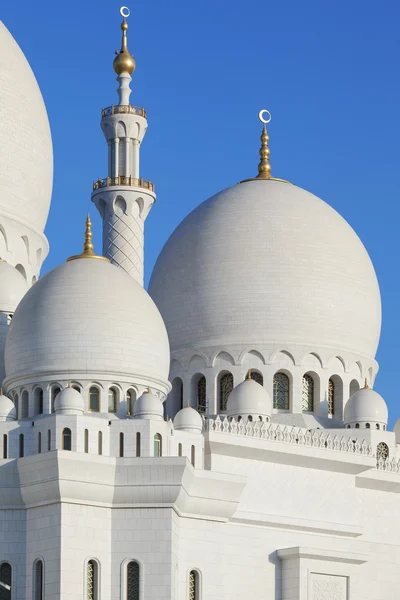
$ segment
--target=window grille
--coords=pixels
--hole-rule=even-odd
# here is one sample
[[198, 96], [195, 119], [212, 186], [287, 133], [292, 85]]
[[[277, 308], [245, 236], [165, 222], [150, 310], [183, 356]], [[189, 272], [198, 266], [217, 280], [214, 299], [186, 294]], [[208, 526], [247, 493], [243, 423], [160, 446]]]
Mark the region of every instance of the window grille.
[[275, 374], [273, 382], [273, 404], [274, 408], [284, 410], [289, 410], [289, 399], [290, 385], [288, 376], [285, 373], [279, 372]]
[[162, 438], [160, 434], [155, 434], [154, 437], [154, 456], [157, 457], [161, 457], [162, 455]]
[[34, 596], [35, 600], [43, 600], [43, 561], [39, 560], [35, 562], [34, 571], [34, 575], [35, 579], [34, 584]]
[[86, 587], [86, 600], [97, 600], [97, 565], [94, 560], [90, 560], [87, 564]]
[[[198, 382], [197, 387], [197, 409], [199, 413], [205, 413], [206, 409], [206, 380], [205, 376], [201, 376]], [[183, 386], [182, 389], [183, 391]]]
[[328, 415], [334, 416], [334, 403], [335, 387], [334, 383], [332, 379], [329, 379], [328, 386]]
[[71, 451], [72, 447], [72, 434], [70, 429], [65, 427], [62, 433], [62, 449], [65, 450]]
[[192, 570], [189, 574], [189, 599], [187, 600], [198, 600], [198, 574], [196, 571]]
[[233, 389], [233, 375], [230, 373], [226, 373], [221, 377], [220, 382], [219, 388], [220, 398], [220, 410], [224, 411], [226, 408], [229, 395]]
[[383, 442], [382, 442], [377, 445], [377, 451], [376, 453], [377, 459], [384, 459], [386, 460], [389, 456], [389, 449], [387, 444]]
[[127, 566], [127, 600], [139, 600], [140, 569], [139, 564], [135, 561], [130, 561]]
[[0, 565], [0, 600], [11, 600], [12, 596], [11, 597], [12, 591], [12, 568], [10, 564], [5, 562]]
[[250, 378], [255, 381], [262, 386], [263, 386], [263, 375], [257, 371], [250, 371]]
[[305, 374], [302, 380], [302, 411], [308, 412], [312, 412], [314, 409], [314, 382], [313, 378], [309, 375]]

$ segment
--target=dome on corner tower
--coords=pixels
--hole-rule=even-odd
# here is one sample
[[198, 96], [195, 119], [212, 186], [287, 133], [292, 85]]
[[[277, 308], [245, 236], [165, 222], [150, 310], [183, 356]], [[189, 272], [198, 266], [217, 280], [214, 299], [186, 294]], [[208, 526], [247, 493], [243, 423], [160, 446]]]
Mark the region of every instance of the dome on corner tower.
[[352, 352], [374, 358], [379, 340], [381, 321], [381, 307], [379, 287], [372, 263], [361, 241], [351, 227], [334, 209], [314, 195], [287, 182], [258, 179], [240, 183], [213, 196], [188, 215], [172, 234], [160, 254], [151, 277], [149, 291], [165, 321], [173, 353], [182, 348], [217, 347], [232, 345], [251, 347], [257, 344], [273, 343], [277, 346], [300, 345], [313, 348], [320, 347]]
[[42, 233], [47, 219], [51, 198], [53, 174], [53, 160], [51, 134], [46, 110], [41, 93], [34, 75], [24, 55], [16, 42], [4, 25], [0, 21], [0, 142], [0, 214], [30, 226]]

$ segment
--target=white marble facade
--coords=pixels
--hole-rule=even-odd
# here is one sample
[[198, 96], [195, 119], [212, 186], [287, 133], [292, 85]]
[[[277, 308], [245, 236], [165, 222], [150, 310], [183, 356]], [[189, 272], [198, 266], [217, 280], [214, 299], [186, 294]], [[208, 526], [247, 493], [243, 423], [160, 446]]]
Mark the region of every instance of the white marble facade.
[[[103, 218], [104, 259], [93, 254], [88, 223], [84, 251], [35, 282], [48, 248], [43, 232], [49, 206], [52, 176], [51, 140], [43, 101], [27, 62], [6, 28], [1, 26], [0, 107], [16, 127], [14, 110], [22, 82], [12, 74], [21, 68], [36, 118], [19, 124], [25, 136], [14, 138], [13, 127], [4, 129], [1, 148], [6, 158], [19, 153], [26, 166], [26, 180], [12, 190], [16, 200], [12, 213], [0, 200], [0, 259], [0, 326], [0, 600], [396, 600], [400, 595], [400, 424], [388, 432], [388, 411], [384, 399], [372, 389], [379, 366], [375, 360], [381, 321], [379, 285], [369, 256], [354, 231], [333, 209], [311, 194], [284, 181], [252, 179], [219, 193], [190, 214], [174, 232], [158, 259], [147, 294], [142, 285], [144, 221], [155, 199], [153, 185], [139, 176], [139, 150], [148, 124], [144, 109], [129, 105], [129, 84], [134, 65], [126, 43], [127, 21], [122, 22], [122, 48], [113, 65], [118, 75], [120, 103], [102, 111], [102, 126], [108, 146], [109, 168], [106, 178], [95, 183], [92, 199]], [[0, 188], [7, 194], [9, 164], [2, 160]]]

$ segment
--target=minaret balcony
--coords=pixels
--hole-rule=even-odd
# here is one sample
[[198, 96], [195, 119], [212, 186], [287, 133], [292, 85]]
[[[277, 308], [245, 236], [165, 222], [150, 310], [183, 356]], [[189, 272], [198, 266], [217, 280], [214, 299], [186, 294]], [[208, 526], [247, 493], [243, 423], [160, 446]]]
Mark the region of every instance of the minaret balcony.
[[99, 179], [93, 183], [93, 191], [100, 189], [104, 187], [115, 186], [127, 186], [138, 187], [146, 189], [154, 193], [154, 184], [142, 178], [135, 178], [131, 176], [119, 176], [115, 178], [109, 177], [103, 179]]
[[142, 107], [137, 107], [129, 105], [113, 105], [102, 109], [102, 117], [109, 116], [115, 114], [132, 114], [140, 116], [146, 119], [146, 110]]

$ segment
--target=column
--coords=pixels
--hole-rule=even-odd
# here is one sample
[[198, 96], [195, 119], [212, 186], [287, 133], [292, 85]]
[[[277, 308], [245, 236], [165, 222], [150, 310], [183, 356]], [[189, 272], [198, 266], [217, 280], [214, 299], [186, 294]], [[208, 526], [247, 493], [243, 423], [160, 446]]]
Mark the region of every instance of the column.
[[119, 138], [114, 138], [114, 170], [113, 177], [116, 178], [119, 176]]

